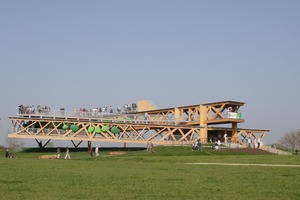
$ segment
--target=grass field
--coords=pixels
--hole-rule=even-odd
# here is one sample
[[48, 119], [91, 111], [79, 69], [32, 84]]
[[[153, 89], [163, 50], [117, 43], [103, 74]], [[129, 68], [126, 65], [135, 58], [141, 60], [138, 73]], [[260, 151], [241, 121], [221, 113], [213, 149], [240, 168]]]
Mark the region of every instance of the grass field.
[[[55, 152], [15, 152], [17, 159], [0, 158], [1, 175], [0, 180], [0, 199], [220, 199], [300, 199], [300, 167], [268, 166], [235, 166], [213, 165], [192, 165], [186, 163], [232, 163], [255, 164], [267, 164], [300, 165], [300, 156], [259, 155], [248, 153], [221, 152], [208, 150], [202, 152], [191, 151], [190, 147], [157, 147], [154, 154], [148, 155], [146, 151], [130, 151], [127, 155], [119, 156], [110, 156], [108, 151], [100, 153], [100, 157], [91, 158], [87, 152], [70, 152], [71, 160], [58, 159], [48, 160], [37, 159], [41, 155], [55, 154]], [[0, 153], [5, 154], [4, 149]]]

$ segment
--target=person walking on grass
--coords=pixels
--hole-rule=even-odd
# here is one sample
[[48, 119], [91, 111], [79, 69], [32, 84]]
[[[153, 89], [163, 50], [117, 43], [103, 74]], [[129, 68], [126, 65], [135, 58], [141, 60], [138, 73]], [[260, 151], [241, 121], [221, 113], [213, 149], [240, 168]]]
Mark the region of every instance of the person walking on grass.
[[100, 156], [99, 155], [99, 149], [97, 145], [96, 144], [95, 151], [96, 157]]
[[146, 145], [147, 149], [148, 154], [150, 154], [150, 144], [151, 143], [147, 142], [147, 147]]
[[57, 159], [61, 158], [60, 157], [60, 147], [58, 147], [57, 150]]
[[200, 139], [198, 139], [197, 142], [197, 150], [200, 151], [201, 150], [202, 152], [202, 144]]
[[150, 142], [150, 153], [151, 155], [154, 151], [154, 148], [153, 150], [154, 146], [152, 142]]
[[6, 158], [9, 158], [9, 154], [10, 155], [8, 150], [7, 148], [5, 155]]
[[152, 154], [153, 152], [153, 146], [152, 142], [148, 142], [147, 144], [147, 148], [148, 154]]
[[66, 151], [65, 159], [68, 159], [66, 158], [70, 159], [71, 159], [71, 158], [69, 154], [69, 148], [67, 146]]

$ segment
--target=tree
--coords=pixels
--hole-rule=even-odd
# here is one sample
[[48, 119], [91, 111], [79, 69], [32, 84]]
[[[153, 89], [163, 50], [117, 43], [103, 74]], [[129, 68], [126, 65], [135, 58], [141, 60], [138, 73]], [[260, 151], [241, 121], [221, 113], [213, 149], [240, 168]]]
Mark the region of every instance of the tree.
[[[25, 145], [24, 144], [21, 139], [13, 138], [9, 138], [7, 134], [6, 141], [6, 142], [9, 148], [21, 148]], [[9, 135], [9, 132], [8, 133]]]
[[300, 139], [300, 129], [296, 129], [298, 130], [293, 130], [287, 133], [282, 137], [281, 138], [279, 142], [280, 145], [286, 148], [294, 150], [298, 149], [299, 151]]

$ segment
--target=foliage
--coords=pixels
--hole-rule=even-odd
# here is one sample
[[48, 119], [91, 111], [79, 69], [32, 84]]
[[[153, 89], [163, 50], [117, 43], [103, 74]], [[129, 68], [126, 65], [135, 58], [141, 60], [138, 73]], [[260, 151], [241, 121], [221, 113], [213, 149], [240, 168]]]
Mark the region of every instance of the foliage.
[[275, 143], [270, 145], [272, 148], [287, 152], [291, 152], [291, 149], [286, 147], [287, 146], [284, 146], [278, 143]]
[[15, 149], [16, 148], [22, 148], [24, 146], [24, 142], [23, 144], [22, 140], [14, 138], [11, 138], [7, 137], [6, 140], [6, 142], [9, 148]]
[[287, 133], [282, 137], [281, 138], [279, 142], [280, 145], [286, 148], [293, 150], [298, 149], [299, 151], [300, 139], [300, 129], [296, 129], [298, 130], [294, 130]]

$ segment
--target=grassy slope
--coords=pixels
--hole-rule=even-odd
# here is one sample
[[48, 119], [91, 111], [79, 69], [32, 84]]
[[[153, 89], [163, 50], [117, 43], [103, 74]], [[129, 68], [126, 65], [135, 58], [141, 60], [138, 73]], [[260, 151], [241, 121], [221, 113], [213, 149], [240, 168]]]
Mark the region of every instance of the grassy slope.
[[[87, 152], [71, 152], [72, 160], [40, 160], [36, 158], [43, 153], [16, 153], [17, 159], [10, 159], [0, 158], [0, 166], [1, 170], [0, 183], [1, 199], [142, 199], [260, 199], [299, 199], [300, 193], [299, 188], [300, 168], [274, 167], [232, 166], [214, 166], [192, 165], [185, 164], [191, 162], [261, 163], [268, 164], [300, 164], [300, 156], [255, 155], [232, 153], [225, 154], [214, 151], [195, 152], [185, 147], [159, 147], [152, 156], [144, 152], [130, 152], [125, 156], [109, 156], [107, 152], [101, 152], [101, 156], [97, 158], [90, 158]], [[4, 156], [4, 151], [0, 152]]]

